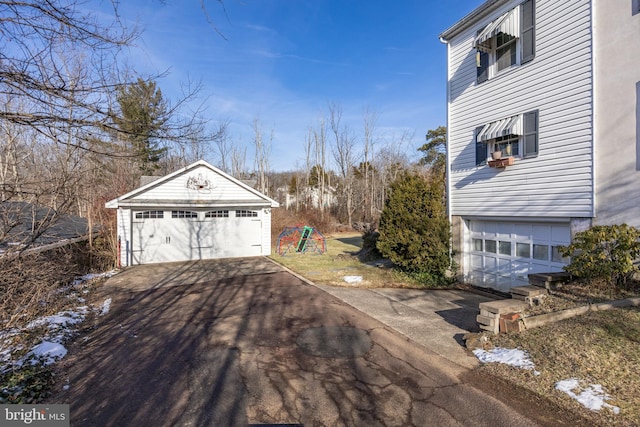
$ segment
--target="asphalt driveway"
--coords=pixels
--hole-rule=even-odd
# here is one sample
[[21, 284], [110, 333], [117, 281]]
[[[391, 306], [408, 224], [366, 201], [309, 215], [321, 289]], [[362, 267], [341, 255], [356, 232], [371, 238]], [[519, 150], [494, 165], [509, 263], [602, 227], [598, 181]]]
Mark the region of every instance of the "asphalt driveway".
[[101, 292], [113, 298], [111, 312], [73, 346], [61, 363], [59, 381], [66, 386], [51, 398], [51, 402], [70, 403], [72, 425], [119, 426], [175, 425], [204, 426], [239, 426], [269, 424], [302, 424], [308, 426], [424, 426], [428, 425], [525, 426], [537, 424], [460, 379], [468, 369], [437, 354], [319, 288], [306, 283], [265, 258], [141, 266], [123, 271], [107, 281]]

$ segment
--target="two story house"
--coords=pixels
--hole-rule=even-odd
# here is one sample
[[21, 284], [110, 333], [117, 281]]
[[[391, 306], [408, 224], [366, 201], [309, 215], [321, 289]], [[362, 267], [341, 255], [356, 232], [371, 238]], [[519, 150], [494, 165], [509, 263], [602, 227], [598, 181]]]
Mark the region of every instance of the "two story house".
[[447, 45], [448, 206], [453, 232], [453, 243], [462, 279], [472, 284], [504, 291], [525, 284], [529, 273], [560, 271], [567, 262], [558, 251], [558, 246], [569, 244], [575, 233], [595, 225], [626, 223], [640, 228], [640, 0], [488, 0], [441, 34], [441, 41]]

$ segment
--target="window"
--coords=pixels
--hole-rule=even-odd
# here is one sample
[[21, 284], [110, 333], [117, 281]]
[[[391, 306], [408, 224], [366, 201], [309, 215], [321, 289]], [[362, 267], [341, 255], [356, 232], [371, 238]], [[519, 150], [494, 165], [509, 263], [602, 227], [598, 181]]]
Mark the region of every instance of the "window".
[[516, 64], [516, 43], [517, 37], [508, 34], [500, 33], [496, 37], [496, 51], [495, 60], [497, 64], [497, 72], [510, 67]]
[[138, 219], [159, 219], [163, 218], [165, 212], [161, 211], [151, 210], [150, 211], [146, 211], [138, 212], [135, 213], [135, 218]]
[[640, 0], [632, 0], [632, 15], [636, 15], [636, 14], [640, 13]]
[[511, 256], [511, 242], [500, 241], [499, 244], [499, 254]]
[[483, 248], [483, 243], [482, 239], [474, 239], [476, 238], [472, 239], [472, 243], [473, 249], [471, 250], [475, 251], [482, 252]]
[[520, 5], [497, 18], [477, 33], [474, 43], [476, 50], [477, 84], [481, 83], [495, 76], [500, 72], [513, 66], [527, 63], [534, 59], [535, 53], [535, 9], [534, 0], [526, 0]]
[[530, 258], [531, 254], [530, 249], [530, 244], [528, 243], [518, 243], [520, 242], [516, 243], [516, 255], [517, 257], [526, 258]]
[[172, 218], [196, 218], [198, 217], [197, 212], [191, 211], [174, 210], [173, 212], [172, 210]]
[[499, 137], [494, 140], [493, 147], [492, 151], [497, 151], [501, 152], [503, 156], [519, 156], [519, 137], [516, 135], [507, 135], [509, 136]]
[[235, 216], [238, 217], [258, 217], [258, 215], [257, 211], [243, 210], [236, 210], [235, 212]]
[[560, 251], [558, 246], [552, 246], [552, 261], [555, 262], [569, 263], [571, 258], [567, 257], [563, 257]]
[[534, 244], [533, 247], [533, 258], [537, 260], [549, 260], [549, 249], [548, 245]]
[[227, 210], [216, 210], [212, 211], [209, 211], [205, 213], [205, 218], [225, 218], [229, 217], [229, 211]]
[[476, 165], [484, 164], [493, 152], [500, 152], [500, 158], [509, 157], [516, 157], [525, 158], [538, 156], [538, 110], [534, 110], [523, 114], [505, 118], [475, 128]]

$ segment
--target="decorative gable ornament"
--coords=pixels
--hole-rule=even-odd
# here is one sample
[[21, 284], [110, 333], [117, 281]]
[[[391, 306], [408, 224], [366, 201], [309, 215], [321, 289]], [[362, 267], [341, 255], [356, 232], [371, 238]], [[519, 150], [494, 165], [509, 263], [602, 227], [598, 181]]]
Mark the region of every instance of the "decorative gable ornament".
[[197, 175], [191, 176], [187, 179], [186, 188], [198, 191], [209, 191], [216, 187], [216, 184], [213, 178], [212, 179], [208, 179], [203, 176], [202, 173], [198, 173]]

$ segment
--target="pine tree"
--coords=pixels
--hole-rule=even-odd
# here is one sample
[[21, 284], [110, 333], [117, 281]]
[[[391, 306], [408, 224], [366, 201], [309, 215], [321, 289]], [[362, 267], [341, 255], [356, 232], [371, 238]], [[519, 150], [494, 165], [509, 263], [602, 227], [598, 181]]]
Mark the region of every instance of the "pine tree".
[[146, 175], [152, 174], [158, 167], [158, 163], [167, 151], [167, 147], [159, 147], [159, 141], [165, 130], [168, 119], [168, 108], [160, 90], [154, 81], [146, 81], [140, 78], [134, 83], [120, 86], [117, 91], [116, 99], [120, 110], [115, 120], [116, 125], [128, 147], [135, 154], [140, 172]]
[[391, 185], [391, 193], [386, 202], [381, 216], [379, 229], [380, 235], [377, 245], [379, 251], [403, 270], [414, 273], [421, 273], [432, 285], [447, 282], [446, 274], [450, 266], [449, 250], [450, 228], [443, 197], [444, 191], [444, 184], [440, 178], [433, 174], [426, 178], [410, 173], [405, 173]]

